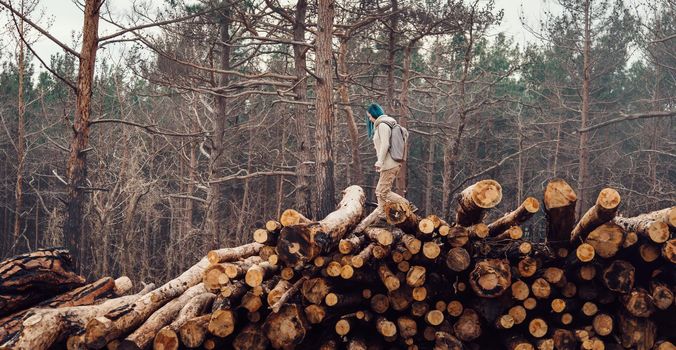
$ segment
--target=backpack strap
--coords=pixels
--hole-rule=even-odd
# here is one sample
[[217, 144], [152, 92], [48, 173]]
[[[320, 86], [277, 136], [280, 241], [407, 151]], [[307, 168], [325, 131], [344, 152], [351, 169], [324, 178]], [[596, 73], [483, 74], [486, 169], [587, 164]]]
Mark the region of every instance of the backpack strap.
[[395, 122], [387, 121], [381, 121], [381, 123], [383, 123], [387, 125], [392, 129], [394, 129], [395, 126], [399, 124], [396, 123], [396, 120]]

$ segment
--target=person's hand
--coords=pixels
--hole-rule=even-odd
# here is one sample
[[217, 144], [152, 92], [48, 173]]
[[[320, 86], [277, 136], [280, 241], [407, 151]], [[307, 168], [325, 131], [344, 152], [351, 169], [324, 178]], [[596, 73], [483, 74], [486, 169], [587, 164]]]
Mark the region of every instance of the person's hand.
[[381, 171], [381, 167], [377, 165], [375, 165], [376, 172], [380, 172]]

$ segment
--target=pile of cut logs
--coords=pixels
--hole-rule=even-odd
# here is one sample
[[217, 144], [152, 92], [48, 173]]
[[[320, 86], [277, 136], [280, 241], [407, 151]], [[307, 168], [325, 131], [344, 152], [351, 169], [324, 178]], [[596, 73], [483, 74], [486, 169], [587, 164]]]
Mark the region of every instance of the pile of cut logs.
[[404, 203], [387, 203], [378, 222], [364, 222], [365, 192], [358, 186], [347, 187], [336, 210], [318, 222], [290, 209], [253, 232], [253, 243], [213, 251], [181, 275], [159, 287], [147, 285], [133, 295], [129, 278], [105, 278], [87, 285], [83, 278], [72, 272], [67, 251], [45, 250], [13, 258], [0, 264], [0, 324], [0, 349], [45, 349], [56, 346], [71, 349], [168, 349], [191, 348], [216, 349], [547, 349], [674, 349], [676, 322], [674, 302], [676, 241], [671, 238], [676, 222], [676, 206], [630, 218], [617, 215], [621, 199], [617, 191], [608, 187], [600, 192], [596, 203], [577, 221], [575, 217], [576, 193], [564, 180], [549, 181], [542, 202], [547, 219], [547, 242], [535, 243], [524, 237], [523, 224], [540, 210], [540, 201], [530, 196], [519, 207], [495, 220], [485, 220], [489, 211], [502, 200], [502, 188], [496, 181], [483, 179], [458, 194], [455, 217], [445, 220], [435, 215], [421, 216]]

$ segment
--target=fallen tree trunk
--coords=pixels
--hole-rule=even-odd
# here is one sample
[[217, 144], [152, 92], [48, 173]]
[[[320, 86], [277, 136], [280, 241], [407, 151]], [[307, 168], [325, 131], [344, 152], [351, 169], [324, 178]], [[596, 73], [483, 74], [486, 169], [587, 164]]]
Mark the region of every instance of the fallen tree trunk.
[[281, 231], [277, 246], [277, 252], [281, 261], [291, 266], [298, 266], [310, 261], [316, 257], [322, 252], [334, 247], [347, 232], [351, 228], [357, 225], [363, 214], [363, 208], [365, 197], [363, 189], [358, 186], [351, 186], [344, 190], [344, 197], [338, 205], [338, 209], [319, 222], [314, 223], [285, 226]]
[[48, 298], [53, 295], [62, 293], [83, 285], [86, 280], [75, 272], [71, 257], [68, 251], [61, 249], [43, 249], [35, 252], [19, 255], [4, 261], [0, 262], [0, 317], [4, 316]]
[[[669, 225], [665, 221], [670, 220], [663, 217], [666, 215], [666, 209], [661, 211], [640, 215], [632, 218], [616, 217], [614, 222], [621, 226], [626, 231], [630, 231], [635, 232], [639, 235], [647, 238], [656, 243], [665, 243], [670, 237]], [[669, 211], [669, 213], [674, 210], [673, 209]]]
[[130, 282], [128, 278], [124, 277], [114, 280], [108, 276], [95, 282], [75, 289], [42, 302], [34, 307], [8, 316], [4, 318], [0, 319], [0, 345], [6, 341], [14, 334], [20, 331], [22, 321], [27, 314], [41, 308], [52, 308], [90, 305], [94, 303], [98, 300], [112, 295], [121, 296], [127, 293], [131, 288]]
[[58, 308], [54, 309], [36, 309], [26, 315], [27, 317], [22, 323], [20, 332], [6, 343], [0, 346], [0, 349], [32, 350], [47, 349], [49, 348], [64, 335], [67, 329], [83, 329], [88, 322], [96, 317], [107, 313], [117, 308], [125, 306], [138, 300], [148, 293], [152, 286], [152, 284], [137, 294], [107, 300], [101, 304]]
[[194, 297], [207, 293], [206, 289], [204, 288], [203, 284], [199, 284], [190, 288], [184, 293], [176, 299], [172, 300], [156, 311], [138, 328], [121, 342], [118, 349], [121, 350], [144, 349], [152, 341], [159, 330], [170, 323], [174, 320], [182, 308]]
[[492, 223], [488, 225], [489, 235], [491, 236], [495, 236], [503, 232], [513, 226], [517, 226], [530, 219], [533, 215], [539, 211], [540, 205], [538, 200], [532, 197], [527, 197], [524, 201], [518, 208], [511, 212], [496, 220]]
[[619, 193], [615, 190], [611, 188], [605, 188], [598, 195], [595, 205], [588, 210], [575, 226], [571, 232], [570, 241], [574, 242], [579, 239], [584, 240], [588, 234], [598, 227], [614, 218], [619, 206], [621, 199]]
[[386, 202], [384, 206], [384, 213], [387, 223], [395, 226], [409, 233], [417, 233], [419, 224], [421, 219], [417, 214], [412, 211], [409, 203]]
[[458, 206], [456, 210], [456, 224], [467, 227], [477, 224], [483, 220], [486, 210], [494, 207], [499, 204], [502, 198], [502, 188], [499, 183], [493, 180], [482, 180], [468, 187], [459, 194], [458, 199]]
[[[209, 259], [205, 257], [196, 264], [176, 278], [166, 283], [162, 286], [145, 295], [138, 300], [115, 310], [110, 314], [93, 319], [86, 325], [85, 339], [86, 345], [91, 348], [100, 349], [112, 340], [117, 338], [135, 328], [139, 325], [164, 304], [182, 294], [189, 288], [201, 282], [203, 278], [202, 274], [209, 264]], [[225, 257], [229, 260], [239, 259], [244, 255], [253, 254], [254, 248], [243, 249], [242, 247], [229, 248], [213, 251], [218, 258]]]
[[193, 297], [180, 311], [176, 319], [159, 331], [155, 337], [153, 343], [153, 349], [174, 350], [179, 349], [180, 341], [178, 334], [180, 328], [190, 320], [195, 317], [203, 314], [206, 310], [210, 308], [216, 296], [211, 293], [204, 293]]

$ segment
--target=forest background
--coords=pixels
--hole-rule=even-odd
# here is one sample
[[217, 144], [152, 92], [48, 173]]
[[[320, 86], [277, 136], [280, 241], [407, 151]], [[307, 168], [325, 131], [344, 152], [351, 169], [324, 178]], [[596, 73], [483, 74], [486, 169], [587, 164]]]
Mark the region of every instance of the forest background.
[[[50, 15], [39, 0], [0, 0], [2, 23], [0, 86], [0, 258], [46, 246], [66, 245], [73, 252], [84, 275], [129, 275], [138, 280], [163, 280], [186, 269], [212, 248], [235, 245], [250, 240], [252, 230], [287, 208], [295, 208], [309, 217], [320, 218], [333, 208], [342, 189], [353, 183], [365, 187], [371, 201], [377, 177], [373, 147], [365, 132], [365, 106], [376, 101], [412, 133], [409, 159], [395, 187], [425, 212], [451, 217], [454, 195], [477, 179], [494, 178], [503, 186], [504, 198], [493, 216], [514, 208], [528, 196], [540, 197], [548, 180], [559, 177], [571, 183], [578, 193], [578, 213], [592, 205], [599, 190], [610, 185], [622, 194], [621, 214], [628, 216], [673, 205], [676, 199], [675, 133], [676, 51], [676, 1], [568, 0], [548, 1], [552, 10], [524, 20], [521, 30], [533, 39], [526, 42], [500, 31], [504, 11], [491, 1], [432, 0], [420, 1], [398, 0], [222, 0], [134, 2], [123, 15], [110, 10], [112, 0], [87, 0], [80, 3], [84, 25], [70, 38], [50, 35]], [[542, 215], [525, 227], [531, 240], [543, 240]], [[59, 49], [44, 58], [33, 48], [46, 39]], [[97, 35], [99, 25], [109, 29]]]

